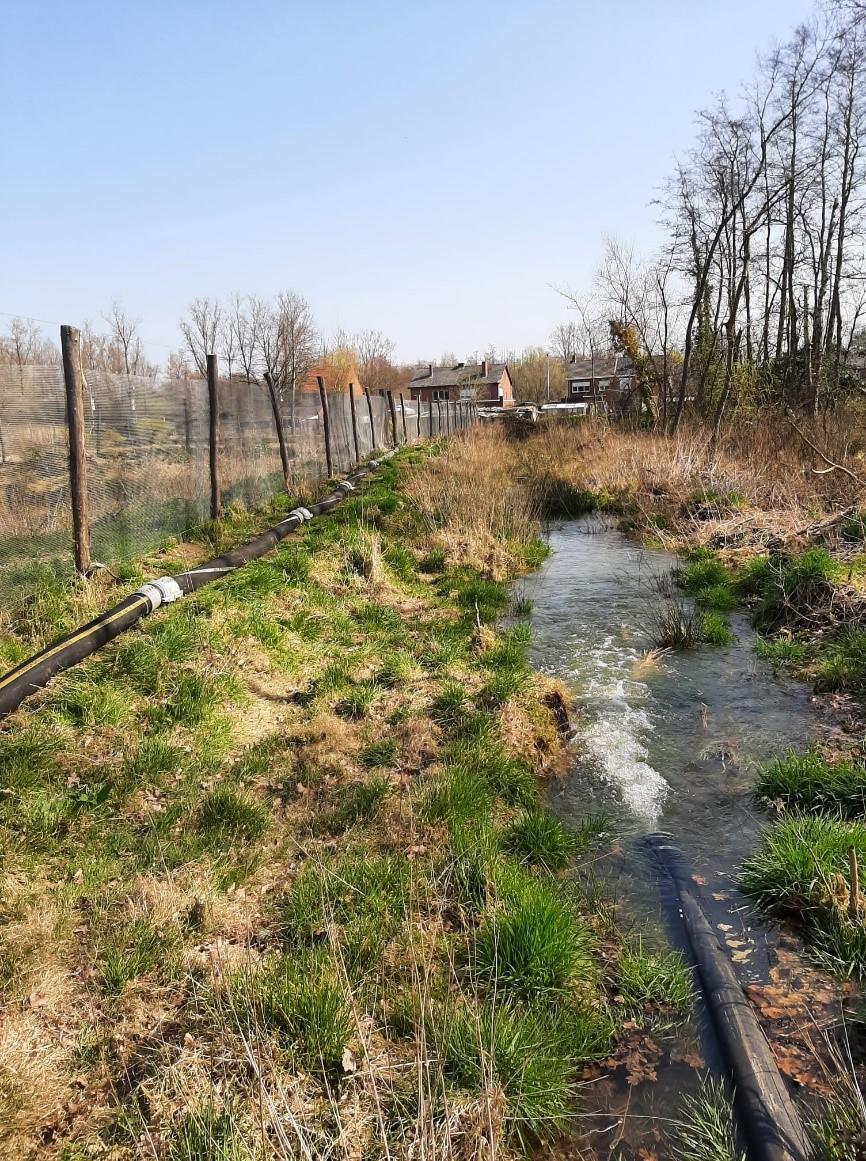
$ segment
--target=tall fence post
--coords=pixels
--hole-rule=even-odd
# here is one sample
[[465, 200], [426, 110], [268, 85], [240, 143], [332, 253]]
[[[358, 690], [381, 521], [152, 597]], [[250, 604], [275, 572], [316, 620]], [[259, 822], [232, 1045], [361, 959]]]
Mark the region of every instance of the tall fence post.
[[356, 410], [355, 395], [355, 384], [350, 381], [349, 388], [350, 410], [353, 442], [356, 465], [360, 463], [360, 453]]
[[327, 475], [329, 479], [333, 477], [333, 466], [331, 444], [330, 421], [328, 402], [324, 379], [321, 375], [316, 375], [321, 402], [325, 447]]
[[402, 423], [403, 437], [403, 443], [408, 444], [409, 440], [407, 430], [404, 396], [403, 392], [400, 392], [399, 396], [400, 400], [400, 406]]
[[68, 442], [68, 461], [72, 515], [74, 560], [76, 571], [87, 576], [92, 570], [90, 541], [89, 508], [84, 432], [83, 376], [80, 354], [80, 336], [77, 328], [64, 324], [61, 328], [61, 346], [66, 399]]
[[422, 409], [421, 407], [422, 401], [419, 393], [419, 397], [415, 400], [416, 404], [416, 418], [417, 440], [420, 441], [422, 437], [422, 426], [421, 413]]
[[437, 410], [437, 435], [442, 435], [442, 404], [441, 400], [436, 402]]
[[373, 411], [371, 396], [368, 388], [364, 388], [364, 393], [366, 400], [370, 425], [371, 439], [371, 453], [376, 450], [377, 444]]
[[391, 419], [392, 435], [392, 445], [395, 449], [399, 443], [397, 428], [397, 424], [395, 404], [392, 391], [387, 389], [386, 394]]
[[278, 393], [271, 374], [266, 371], [264, 378], [268, 391], [278, 443], [282, 469], [286, 491], [290, 491], [290, 465]]
[[432, 392], [430, 398], [428, 401], [428, 432], [429, 438], [433, 439], [433, 405]]
[[211, 518], [215, 520], [219, 518], [221, 513], [221, 496], [219, 450], [220, 427], [218, 389], [218, 363], [216, 354], [207, 354], [206, 361], [209, 414], [209, 460], [211, 503]]

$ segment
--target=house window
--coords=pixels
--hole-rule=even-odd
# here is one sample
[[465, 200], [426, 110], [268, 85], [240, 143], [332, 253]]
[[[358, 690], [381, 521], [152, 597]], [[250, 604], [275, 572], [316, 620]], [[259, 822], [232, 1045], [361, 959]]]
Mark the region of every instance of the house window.
[[446, 388], [442, 388], [438, 389], [433, 389], [431, 397], [433, 401], [447, 401], [449, 398], [449, 390]]
[[590, 388], [590, 384], [589, 381], [571, 381], [570, 386], [571, 394], [584, 394], [588, 392]]

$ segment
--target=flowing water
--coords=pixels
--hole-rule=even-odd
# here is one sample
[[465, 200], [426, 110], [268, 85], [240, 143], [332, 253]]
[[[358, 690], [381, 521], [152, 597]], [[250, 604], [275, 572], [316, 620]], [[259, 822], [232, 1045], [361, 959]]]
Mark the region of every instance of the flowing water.
[[[734, 644], [723, 647], [704, 646], [666, 655], [656, 662], [645, 656], [652, 646], [653, 610], [671, 597], [673, 556], [639, 547], [614, 528], [594, 518], [568, 523], [550, 532], [551, 557], [539, 572], [524, 582], [524, 594], [533, 601], [533, 663], [567, 683], [575, 699], [575, 758], [568, 778], [553, 793], [553, 808], [568, 822], [599, 812], [611, 817], [621, 839], [596, 870], [620, 905], [620, 920], [654, 942], [685, 943], [670, 888], [641, 839], [659, 829], [672, 833], [701, 885], [710, 918], [735, 955], [743, 982], [762, 979], [774, 933], [760, 924], [732, 881], [740, 861], [754, 850], [761, 822], [752, 797], [756, 765], [792, 745], [803, 746], [817, 730], [817, 716], [808, 687], [777, 675], [755, 655], [754, 634], [745, 615], [731, 616]], [[621, 1149], [624, 1157], [637, 1157], [642, 1146], [665, 1158], [663, 1125], [677, 1112], [679, 1094], [698, 1083], [698, 1072], [677, 1058], [699, 1052], [709, 1068], [718, 1067], [718, 1054], [704, 1015], [658, 1063], [658, 1082], [630, 1089], [618, 1080], [588, 1087], [593, 1108], [586, 1124], [600, 1158]]]

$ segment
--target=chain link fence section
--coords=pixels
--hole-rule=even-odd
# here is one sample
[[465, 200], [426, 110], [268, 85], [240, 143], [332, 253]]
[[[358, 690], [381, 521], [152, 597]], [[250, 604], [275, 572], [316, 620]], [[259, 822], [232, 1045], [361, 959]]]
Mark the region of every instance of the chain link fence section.
[[[86, 371], [84, 392], [85, 440], [93, 560], [112, 565], [185, 534], [208, 519], [210, 509], [208, 392], [205, 379], [169, 380]], [[66, 400], [62, 367], [1, 366], [0, 371], [0, 587], [12, 582], [36, 561], [54, 560], [64, 568], [71, 567], [72, 522], [69, 484]], [[286, 487], [272, 402], [266, 385], [225, 379], [219, 382], [221, 503], [254, 508]], [[452, 431], [459, 422], [454, 405], [432, 404], [395, 397], [393, 416], [387, 396], [356, 391], [353, 410], [349, 392], [327, 393], [334, 474], [347, 473], [355, 463], [389, 447], [396, 442], [412, 442]], [[294, 400], [280, 396], [290, 484], [326, 479], [325, 435], [319, 392], [299, 389]]]
[[0, 365], [0, 567], [70, 550], [72, 531], [68, 470], [65, 388], [60, 366], [30, 366]]

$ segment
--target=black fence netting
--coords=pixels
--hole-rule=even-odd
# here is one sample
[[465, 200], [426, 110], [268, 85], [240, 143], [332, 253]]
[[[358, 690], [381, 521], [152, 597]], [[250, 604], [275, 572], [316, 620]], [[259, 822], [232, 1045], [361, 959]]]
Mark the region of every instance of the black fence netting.
[[[192, 530], [210, 514], [208, 391], [204, 379], [170, 380], [85, 371], [85, 446], [93, 560], [112, 565]], [[57, 567], [71, 568], [72, 525], [69, 480], [65, 393], [62, 367], [0, 366], [0, 588], [23, 583], [34, 562], [53, 562]], [[285, 487], [273, 402], [265, 385], [232, 380], [219, 382], [221, 502], [256, 507]], [[335, 392], [327, 394], [333, 472], [343, 472], [378, 449], [449, 432], [462, 421], [456, 406], [425, 403], [395, 397], [393, 411], [386, 396], [378, 394]], [[318, 391], [298, 391], [293, 401], [286, 392], [276, 400], [283, 428], [290, 483], [327, 477], [323, 413]]]

